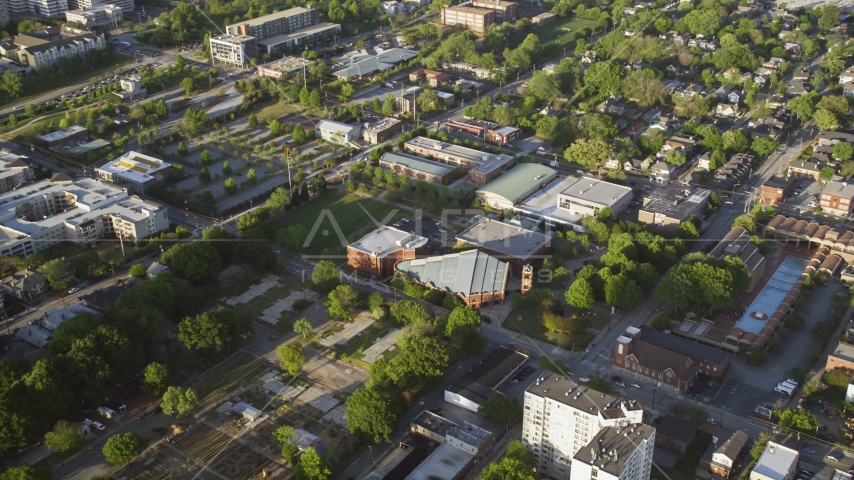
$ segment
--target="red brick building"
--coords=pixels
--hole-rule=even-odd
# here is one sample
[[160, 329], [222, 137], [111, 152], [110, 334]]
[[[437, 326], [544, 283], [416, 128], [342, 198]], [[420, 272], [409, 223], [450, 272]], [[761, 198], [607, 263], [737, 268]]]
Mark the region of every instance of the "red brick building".
[[365, 273], [375, 278], [386, 278], [394, 275], [394, 265], [401, 260], [410, 259], [426, 255], [428, 240], [424, 237], [383, 225], [347, 247], [347, 261], [348, 267]]
[[683, 394], [695, 383], [699, 375], [699, 368], [689, 356], [646, 342], [638, 338], [638, 329], [630, 327], [623, 336], [618, 337], [614, 348], [613, 365], [615, 371], [633, 381], [639, 383], [645, 383], [660, 388]]
[[783, 202], [788, 195], [791, 194], [794, 183], [790, 178], [771, 177], [766, 183], [762, 185], [760, 193], [760, 202], [764, 205], [776, 205]]
[[655, 424], [656, 432], [655, 445], [669, 451], [681, 454], [685, 454], [695, 438], [697, 430], [697, 423], [669, 415], [666, 415]]

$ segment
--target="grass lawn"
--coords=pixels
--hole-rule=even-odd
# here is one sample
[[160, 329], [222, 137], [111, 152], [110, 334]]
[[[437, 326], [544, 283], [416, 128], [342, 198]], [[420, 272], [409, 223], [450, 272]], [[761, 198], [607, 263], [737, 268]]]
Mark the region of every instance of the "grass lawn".
[[[89, 71], [73, 71], [63, 79], [62, 84], [44, 82], [40, 84], [36, 84], [32, 87], [25, 89], [25, 96], [13, 99], [10, 99], [5, 95], [0, 96], [0, 108], [4, 108], [8, 106], [28, 103], [38, 97], [55, 90], [63, 88], [81, 81], [88, 80], [116, 69], [128, 64], [134, 63], [134, 57], [119, 54], [114, 52], [113, 54], [116, 64]], [[28, 82], [24, 78], [24, 85], [27, 86]]]
[[334, 349], [345, 353], [349, 356], [355, 356], [360, 360], [363, 356], [361, 352], [373, 345], [377, 340], [390, 332], [392, 328], [375, 323], [368, 328], [362, 331], [360, 335], [355, 336], [343, 345], [334, 345]]
[[302, 110], [298, 105], [276, 102], [271, 105], [264, 108], [257, 112], [256, 116], [260, 124], [265, 124], [270, 120], [292, 113], [299, 112]]
[[[407, 211], [401, 211], [385, 204], [353, 194], [345, 194], [328, 192], [323, 195], [275, 220], [273, 231], [277, 231], [290, 225], [297, 224], [304, 226], [309, 232], [309, 246], [307, 252], [313, 254], [335, 255], [345, 253], [348, 244], [380, 226], [411, 214]], [[388, 215], [396, 210], [393, 216]], [[345, 237], [340, 239], [339, 234]]]
[[[548, 331], [536, 320], [535, 308], [514, 308], [509, 314], [503, 323], [503, 327], [519, 332], [532, 338], [554, 344], [567, 349], [577, 351], [581, 349], [593, 339], [593, 335], [587, 333], [583, 333], [576, 335], [565, 335], [555, 334]], [[521, 316], [521, 321], [516, 319]]]
[[604, 311], [593, 308], [589, 313], [588, 324], [592, 329], [601, 330], [607, 327], [608, 323], [612, 318]]
[[[574, 46], [575, 32], [582, 28], [593, 28], [597, 25], [596, 21], [592, 20], [573, 18], [558, 18], [557, 20], [544, 26], [536, 26], [536, 28], [515, 33], [514, 35], [508, 36], [508, 40], [510, 48], [514, 48], [523, 42], [529, 33], [535, 33], [543, 44], [548, 42], [555, 41], [562, 45], [570, 46]], [[570, 31], [562, 30], [567, 27]]]

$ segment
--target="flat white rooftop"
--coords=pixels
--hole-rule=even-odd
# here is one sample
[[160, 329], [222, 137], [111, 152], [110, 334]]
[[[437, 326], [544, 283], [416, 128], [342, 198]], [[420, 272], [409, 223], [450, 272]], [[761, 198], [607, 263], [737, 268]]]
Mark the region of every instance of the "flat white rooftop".
[[349, 245], [363, 252], [380, 256], [385, 256], [386, 252], [401, 249], [411, 250], [427, 244], [428, 240], [424, 237], [400, 230], [393, 227], [385, 226], [381, 226], [361, 239]]
[[447, 442], [443, 443], [434, 451], [417, 467], [406, 478], [406, 480], [453, 480], [468, 464], [475, 455], [471, 453]]
[[567, 181], [566, 186], [560, 194], [564, 196], [572, 197], [581, 199], [587, 202], [604, 206], [612, 206], [625, 196], [631, 196], [632, 192], [631, 188], [592, 178], [586, 177], [575, 178], [570, 177], [571, 181]]
[[579, 223], [583, 216], [571, 214], [567, 209], [558, 208], [558, 197], [570, 184], [574, 183], [577, 179], [573, 177], [558, 177], [544, 189], [538, 191], [533, 195], [515, 207], [515, 209], [527, 214], [538, 216], [549, 222], [566, 225]]
[[319, 130], [335, 131], [344, 133], [348, 133], [360, 127], [356, 125], [351, 125], [333, 121], [323, 120], [317, 123], [316, 128]]
[[156, 173], [171, 167], [171, 164], [159, 159], [137, 152], [128, 152], [112, 162], [106, 164], [96, 170], [107, 172], [113, 175], [117, 175], [139, 183], [145, 183], [154, 179]]

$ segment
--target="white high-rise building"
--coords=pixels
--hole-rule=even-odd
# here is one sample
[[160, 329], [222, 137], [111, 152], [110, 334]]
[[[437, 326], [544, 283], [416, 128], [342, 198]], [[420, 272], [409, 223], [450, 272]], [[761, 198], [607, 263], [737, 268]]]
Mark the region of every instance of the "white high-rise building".
[[588, 445], [577, 452], [573, 458], [571, 466], [571, 480], [649, 480], [652, 466], [656, 430], [649, 425], [639, 424], [625, 427], [606, 427], [600, 431]]
[[[582, 449], [590, 450], [598, 445], [594, 443], [599, 433], [610, 427], [616, 431], [634, 428], [649, 431], [643, 438], [650, 443], [649, 452], [651, 462], [651, 445], [654, 441], [654, 429], [642, 425], [643, 408], [634, 400], [625, 400], [598, 392], [564, 377], [553, 374], [547, 374], [540, 377], [525, 391], [523, 431], [522, 441], [526, 444], [537, 464], [537, 471], [559, 480], [570, 479], [575, 455]], [[647, 467], [645, 477], [630, 477], [634, 480], [647, 480], [650, 474]]]

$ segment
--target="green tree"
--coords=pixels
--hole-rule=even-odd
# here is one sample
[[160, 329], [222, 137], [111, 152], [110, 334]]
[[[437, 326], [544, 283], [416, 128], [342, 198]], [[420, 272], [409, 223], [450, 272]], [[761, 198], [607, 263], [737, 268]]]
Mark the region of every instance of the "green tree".
[[298, 145], [304, 144], [307, 140], [307, 135], [304, 129], [301, 124], [297, 124], [294, 128], [292, 134], [293, 142]]
[[752, 140], [750, 149], [760, 157], [766, 157], [778, 148], [779, 145], [774, 141], [766, 138], [757, 137]]
[[323, 105], [321, 94], [319, 90], [312, 90], [309, 98], [309, 102], [312, 107], [317, 108], [321, 108]]
[[507, 453], [500, 461], [493, 462], [486, 466], [481, 473], [479, 480], [535, 480], [536, 478], [533, 467], [535, 462], [528, 452], [527, 448], [519, 440], [515, 440], [508, 444]]
[[739, 215], [734, 221], [732, 228], [741, 227], [751, 233], [756, 231], [757, 227], [755, 222], [750, 216], [746, 215]]
[[59, 453], [67, 453], [82, 447], [86, 444], [81, 435], [80, 425], [76, 425], [64, 420], [60, 420], [55, 425], [52, 431], [45, 434], [45, 445], [52, 450]]
[[819, 128], [823, 130], [835, 130], [840, 127], [840, 122], [838, 118], [835, 113], [827, 109], [818, 109], [815, 114], [814, 118]]
[[285, 228], [278, 231], [277, 234], [277, 238], [283, 248], [293, 252], [299, 252], [305, 249], [304, 245], [307, 238], [308, 234], [304, 226], [297, 224], [292, 224]]
[[398, 301], [391, 307], [390, 312], [391, 316], [401, 325], [416, 325], [422, 323], [427, 320], [430, 316], [429, 312], [419, 303], [410, 300]]
[[382, 114], [388, 116], [393, 115], [394, 111], [394, 99], [391, 93], [388, 93], [383, 104], [382, 109]]
[[162, 395], [168, 387], [169, 372], [167, 366], [163, 364], [152, 362], [145, 369], [143, 383], [141, 389], [146, 392], [153, 395], [158, 396]]
[[587, 383], [586, 381], [586, 385], [590, 388], [605, 394], [609, 394], [612, 390], [610, 385], [607, 380], [602, 378], [597, 375], [593, 375]]
[[460, 337], [472, 331], [475, 331], [481, 325], [482, 321], [479, 311], [467, 306], [463, 306], [454, 309], [448, 319], [446, 330], [448, 337]]
[[184, 142], [183, 141], [178, 143], [177, 153], [182, 156], [187, 156], [189, 152]]
[[317, 264], [312, 272], [312, 282], [320, 293], [327, 293], [336, 287], [341, 281], [340, 273], [334, 263], [329, 260], [321, 260]]
[[240, 310], [223, 307], [205, 312], [194, 317], [187, 317], [179, 323], [178, 338], [186, 348], [195, 349], [206, 349], [225, 345], [238, 337], [246, 339], [251, 337], [253, 333], [253, 321], [252, 316]]
[[577, 140], [565, 150], [564, 155], [567, 161], [588, 167], [595, 168], [607, 162], [614, 155], [613, 147], [608, 143], [599, 139], [582, 139]]
[[493, 390], [490, 395], [478, 408], [478, 413], [486, 419], [499, 424], [507, 424], [514, 425], [522, 422], [523, 418], [523, 414], [522, 407], [516, 399], [508, 395], [505, 395]]
[[0, 78], [0, 87], [9, 97], [16, 98], [20, 96], [23, 91], [23, 82], [20, 76], [8, 69]]
[[254, 129], [258, 127], [259, 123], [257, 117], [253, 112], [248, 118], [248, 125], [250, 129]]
[[224, 162], [223, 163], [222, 170], [222, 174], [228, 176], [226, 175], [230, 175], [234, 172], [230, 164], [230, 162], [226, 161]]
[[691, 240], [699, 238], [700, 235], [695, 224], [689, 221], [685, 221], [680, 224], [677, 230], [677, 238], [684, 240]]
[[780, 426], [811, 435], [815, 435], [820, 427], [820, 423], [816, 417], [810, 412], [804, 409], [793, 408], [780, 412], [778, 422]]
[[754, 443], [750, 451], [750, 455], [754, 460], [758, 460], [762, 455], [766, 447], [768, 442], [774, 437], [770, 432], [762, 431], [754, 442]]
[[68, 265], [61, 259], [57, 258], [47, 262], [37, 269], [38, 271], [44, 274], [47, 278], [49, 284], [53, 290], [62, 290], [67, 289], [71, 279], [68, 270]]
[[305, 318], [294, 321], [293, 328], [294, 332], [301, 334], [305, 340], [307, 334], [312, 333], [312, 326], [310, 322]]
[[738, 130], [731, 131], [727, 131], [722, 134], [723, 146], [727, 152], [736, 153], [742, 153], [747, 151], [750, 147], [750, 143], [744, 133]]
[[115, 465], [126, 465], [143, 451], [147, 443], [143, 437], [131, 432], [126, 432], [114, 435], [108, 439], [103, 448], [102, 451], [107, 461]]
[[216, 249], [208, 242], [191, 242], [176, 245], [162, 254], [161, 261], [172, 268], [176, 276], [184, 278], [197, 285], [207, 283], [213, 280], [221, 268], [222, 261]]
[[341, 101], [346, 102], [349, 98], [353, 96], [354, 92], [353, 86], [349, 83], [344, 83], [341, 87], [341, 91], [339, 96]]
[[330, 292], [325, 305], [330, 316], [334, 318], [349, 319], [351, 310], [356, 306], [358, 300], [358, 294], [353, 288], [348, 285], [338, 285], [334, 290]]
[[52, 476], [52, 473], [50, 469], [41, 465], [22, 465], [24, 466], [13, 467], [0, 474], [0, 480], [51, 480]]
[[284, 134], [284, 129], [278, 119], [273, 118], [269, 123], [269, 128], [271, 136], [280, 136]]
[[182, 87], [187, 95], [191, 94], [194, 89], [195, 85], [193, 79], [190, 77], [185, 77], [182, 81]]
[[643, 292], [637, 284], [637, 283], [622, 273], [608, 278], [605, 283], [605, 299], [606, 303], [620, 309], [629, 310], [640, 304], [643, 299]]
[[169, 386], [163, 395], [162, 400], [161, 407], [164, 413], [168, 415], [173, 415], [177, 418], [185, 418], [189, 416], [199, 403], [198, 397], [196, 391], [191, 388], [187, 388], [176, 386]]
[[379, 385], [374, 385], [358, 389], [351, 396], [347, 398], [345, 416], [350, 434], [363, 436], [375, 443], [389, 442], [393, 441], [394, 432], [398, 422], [405, 409], [405, 402], [398, 390], [391, 390]]
[[830, 180], [833, 176], [835, 172], [833, 168], [828, 166], [824, 166], [820, 171], [820, 179], [824, 181]]
[[306, 88], [308, 87], [304, 87], [300, 90], [299, 95], [299, 100], [301, 105], [305, 106], [309, 106], [310, 102], [310, 91]]
[[681, 166], [685, 164], [686, 158], [684, 153], [681, 150], [673, 149], [666, 152], [665, 157], [666, 162], [675, 166]]
[[421, 384], [432, 379], [440, 378], [447, 370], [450, 360], [449, 348], [434, 338], [416, 334], [411, 334], [403, 337], [396, 343], [400, 353], [394, 359], [388, 372], [391, 379], [398, 385], [402, 386], [414, 384]]
[[854, 154], [854, 150], [851, 144], [847, 142], [839, 142], [834, 145], [832, 156], [838, 160], [850, 160]]
[[300, 455], [299, 463], [296, 468], [295, 480], [326, 480], [330, 478], [331, 474], [331, 470], [328, 461], [321, 456], [314, 447], [309, 447]]
[[570, 286], [565, 295], [565, 299], [568, 304], [576, 308], [583, 310], [589, 309], [595, 301], [595, 297], [593, 289], [589, 281], [583, 278], [577, 278]]
[[130, 276], [138, 278], [142, 278], [146, 277], [147, 273], [145, 266], [142, 264], [137, 263], [132, 266], [129, 272]]
[[296, 376], [307, 362], [302, 345], [293, 342], [280, 345], [277, 349], [277, 354], [280, 360], [280, 366], [283, 370], [287, 371], [289, 375]]

